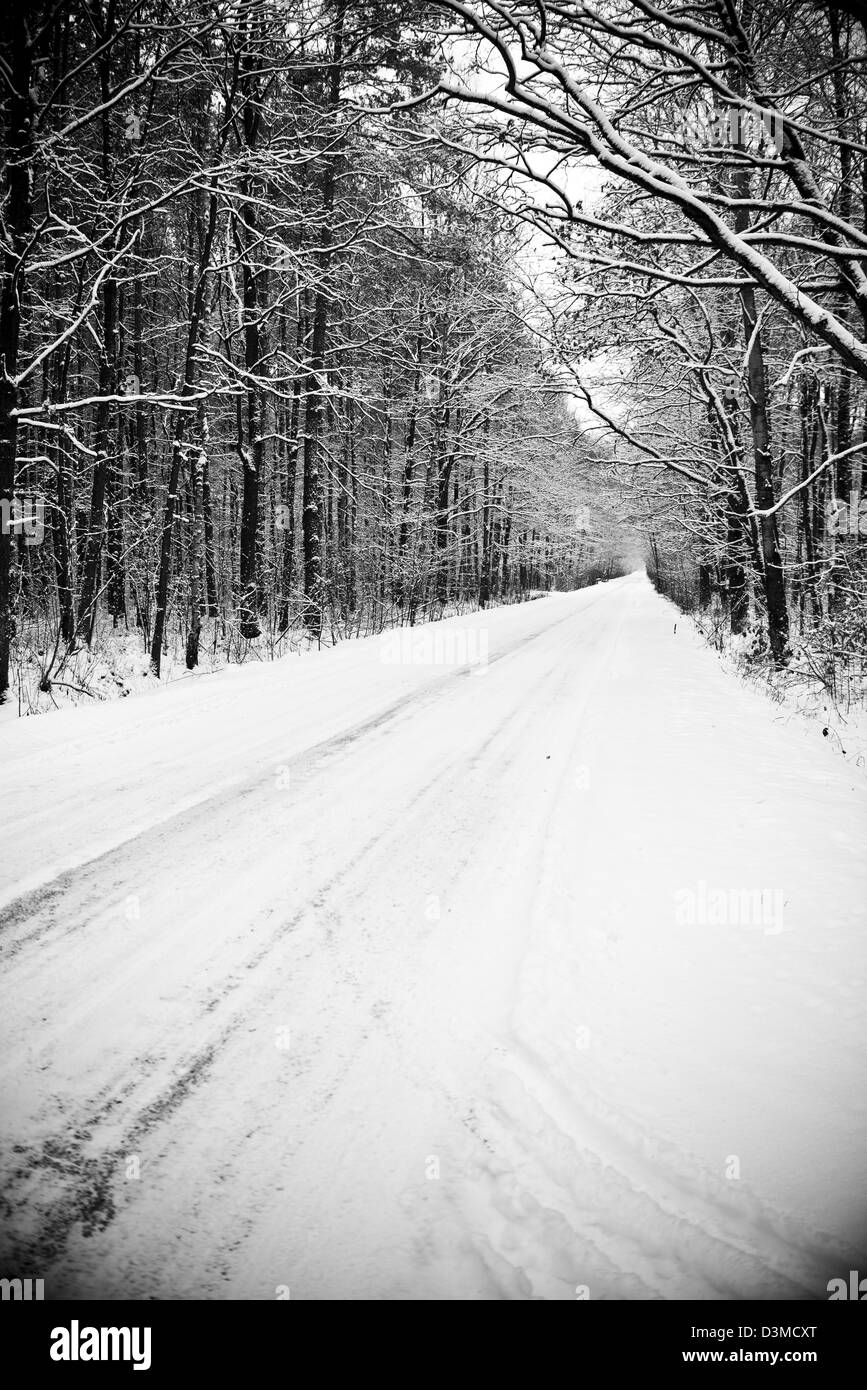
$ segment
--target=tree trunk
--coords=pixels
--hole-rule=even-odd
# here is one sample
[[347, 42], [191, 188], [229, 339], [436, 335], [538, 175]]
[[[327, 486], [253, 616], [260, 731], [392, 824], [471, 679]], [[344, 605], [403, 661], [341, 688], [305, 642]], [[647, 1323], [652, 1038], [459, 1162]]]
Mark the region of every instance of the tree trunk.
[[[174, 523], [180, 477], [184, 439], [188, 415], [188, 411], [179, 411], [176, 420], [169, 481], [161, 539], [160, 562], [153, 633], [151, 647], [151, 670], [158, 679], [160, 673], [162, 648], [165, 630]], [[195, 357], [204, 305], [206, 277], [217, 222], [217, 195], [211, 194], [208, 219], [188, 330], [183, 377], [180, 392], [182, 398], [188, 397], [193, 391], [195, 375]]]
[[0, 295], [0, 514], [4, 520], [0, 527], [0, 703], [5, 699], [9, 684], [10, 649], [14, 628], [12, 572], [12, 535], [7, 522], [13, 499], [18, 429], [16, 411], [20, 394], [13, 378], [17, 375], [24, 276], [23, 262], [31, 226], [32, 103], [29, 94], [31, 87], [32, 54], [28, 36], [28, 20], [32, 17], [26, 5], [13, 6], [4, 23], [7, 36], [3, 47], [9, 74], [5, 216], [6, 242], [3, 258], [3, 280]]

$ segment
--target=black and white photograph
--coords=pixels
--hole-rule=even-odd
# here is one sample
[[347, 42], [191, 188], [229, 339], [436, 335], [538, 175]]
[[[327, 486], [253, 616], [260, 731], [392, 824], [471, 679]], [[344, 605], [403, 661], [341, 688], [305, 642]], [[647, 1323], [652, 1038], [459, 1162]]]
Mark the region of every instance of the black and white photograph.
[[118, 1360], [152, 1370], [148, 1307], [217, 1304], [312, 1302], [571, 1301], [575, 1336], [616, 1303], [624, 1342], [638, 1305], [685, 1305], [670, 1362], [821, 1362], [821, 1306], [867, 1299], [867, 20], [858, 4], [793, 0], [7, 0], [0, 21], [0, 1277], [5, 1328], [31, 1304], [61, 1305], [31, 1364]]

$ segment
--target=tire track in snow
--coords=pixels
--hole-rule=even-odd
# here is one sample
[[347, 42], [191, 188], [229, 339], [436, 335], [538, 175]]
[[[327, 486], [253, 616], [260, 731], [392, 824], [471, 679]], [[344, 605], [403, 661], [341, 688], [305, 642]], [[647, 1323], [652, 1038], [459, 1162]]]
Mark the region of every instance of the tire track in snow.
[[[87, 1115], [65, 1116], [65, 1127], [88, 1137], [90, 1149], [98, 1149], [100, 1132], [110, 1120], [115, 1139], [124, 1131], [115, 1148], [116, 1156], [141, 1142], [154, 1122], [172, 1109], [171, 1096], [187, 1094], [190, 1078], [201, 1086], [213, 1060], [242, 1021], [249, 1002], [246, 993], [234, 1004], [232, 1025], [226, 1025], [226, 1007], [220, 1007], [246, 971], [252, 971], [264, 961], [282, 936], [307, 915], [318, 890], [309, 886], [306, 900], [288, 921], [280, 923], [254, 954], [236, 965], [233, 979], [212, 990], [206, 1009], [213, 1016], [209, 1041], [175, 1063], [172, 1076], [163, 1083], [161, 1070], [149, 1056], [131, 1058], [99, 1090]], [[55, 899], [74, 920], [58, 934], [49, 909], [40, 903], [44, 917], [29, 945], [39, 942], [41, 955], [33, 964], [33, 977], [19, 982], [25, 996], [46, 969], [45, 936], [52, 936], [58, 959], [67, 948], [65, 936], [93, 930], [87, 915], [104, 892], [108, 870], [119, 901], [125, 889], [137, 885], [148, 862], [159, 858], [165, 849], [163, 826], [147, 833], [104, 858], [98, 865], [84, 865], [58, 887], [61, 894], [77, 890], [84, 900], [76, 916], [67, 897]], [[404, 717], [415, 717], [461, 677], [451, 673], [434, 684], [403, 698], [371, 720], [291, 759], [291, 765], [325, 778], [329, 769], [344, 780], [346, 751], [367, 737], [388, 732], [390, 726]], [[78, 1008], [66, 1009], [64, 1024], [68, 1031], [83, 1028], [112, 995], [125, 994], [140, 976], [154, 974], [173, 951], [172, 943], [158, 937], [152, 945], [132, 955], [124, 968], [105, 968], [103, 990], [91, 988]], [[190, 812], [172, 827], [176, 856], [183, 858], [195, 844], [196, 836], [210, 829], [210, 813], [236, 803], [238, 796], [255, 796], [261, 786], [261, 778]], [[453, 778], [465, 755], [459, 752], [395, 814], [399, 819]], [[62, 1209], [74, 1223], [81, 1208], [81, 1192], [75, 1192], [52, 1206], [46, 1217], [50, 1248], [56, 1248], [58, 1233], [64, 1229]], [[333, 894], [384, 835], [380, 824], [332, 879], [327, 893]], [[515, 642], [497, 657], [498, 661], [521, 652], [536, 636]], [[21, 1066], [21, 1055], [7, 1054], [2, 1068], [8, 1073]], [[510, 718], [520, 717], [521, 729], [532, 717], [519, 701]], [[122, 1076], [141, 1071], [142, 1082], [122, 1084]], [[42, 1157], [59, 1142], [49, 1134], [42, 1147]], [[189, 1033], [201, 1033], [201, 1016], [194, 1018]], [[331, 790], [323, 783], [318, 799], [326, 802]], [[86, 1161], [104, 1165], [105, 1151]], [[101, 875], [94, 886], [91, 880], [94, 866]], [[547, 678], [543, 672], [536, 684], [541, 687]], [[267, 907], [264, 915], [274, 916], [274, 907]], [[164, 1089], [153, 1094], [154, 1081]], [[114, 1203], [103, 1202], [106, 1209], [114, 1210]], [[32, 1238], [37, 1250], [40, 1237]]]

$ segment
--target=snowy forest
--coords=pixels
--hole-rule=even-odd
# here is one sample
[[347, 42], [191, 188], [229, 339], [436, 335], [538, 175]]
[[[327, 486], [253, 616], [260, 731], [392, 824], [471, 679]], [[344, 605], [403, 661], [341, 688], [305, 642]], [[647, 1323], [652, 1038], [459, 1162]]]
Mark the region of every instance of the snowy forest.
[[706, 611], [714, 640], [746, 633], [751, 657], [797, 668], [838, 692], [861, 684], [866, 643], [862, 490], [867, 364], [867, 153], [863, 24], [836, 5], [714, 1], [683, 9], [642, 4], [487, 4], [255, 0], [227, 3], [83, 2], [17, 6], [3, 26], [5, 160], [0, 406], [0, 698], [14, 690], [24, 713], [111, 676], [196, 667], [203, 652], [229, 660], [276, 655], [298, 640], [331, 640], [623, 573], [625, 557], [644, 556], [656, 584], [686, 608]]

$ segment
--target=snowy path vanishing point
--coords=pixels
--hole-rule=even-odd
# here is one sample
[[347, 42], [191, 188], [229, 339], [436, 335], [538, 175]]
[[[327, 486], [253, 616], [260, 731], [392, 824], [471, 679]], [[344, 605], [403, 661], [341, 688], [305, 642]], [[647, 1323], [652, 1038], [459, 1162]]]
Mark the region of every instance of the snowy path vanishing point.
[[[21, 722], [1, 729], [4, 850], [0, 879], [4, 1044], [1, 1056], [3, 1273], [45, 1278], [47, 1297], [274, 1298], [280, 1285], [300, 1299], [575, 1299], [826, 1298], [826, 1280], [865, 1265], [865, 954], [867, 783], [808, 730], [727, 674], [640, 574], [588, 590], [449, 622], [488, 631], [490, 663], [483, 676], [464, 669], [383, 664], [379, 639], [187, 682], [154, 696]], [[683, 905], [757, 890], [785, 911], [759, 923], [683, 921]]]

